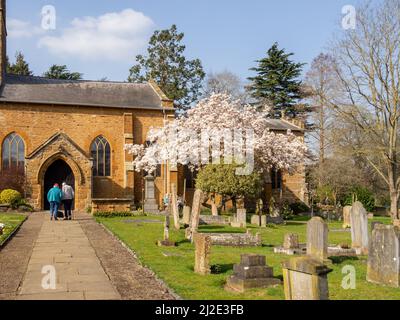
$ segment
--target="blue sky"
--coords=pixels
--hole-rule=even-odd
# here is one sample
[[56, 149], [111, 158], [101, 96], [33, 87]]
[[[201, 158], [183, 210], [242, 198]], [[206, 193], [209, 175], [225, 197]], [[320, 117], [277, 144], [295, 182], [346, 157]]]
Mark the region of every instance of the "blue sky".
[[[136, 54], [144, 52], [149, 37], [154, 30], [168, 28], [172, 24], [177, 24], [179, 31], [184, 31], [188, 57], [201, 59], [206, 72], [217, 72], [227, 69], [237, 74], [244, 79], [252, 74], [248, 69], [255, 65], [254, 61], [264, 56], [267, 49], [276, 41], [287, 50], [295, 53], [294, 59], [309, 64], [315, 56], [325, 49], [334, 32], [338, 30], [343, 5], [356, 5], [357, 1], [345, 0], [282, 0], [278, 1], [266, 0], [199, 0], [195, 1], [189, 0], [49, 0], [8, 0], [7, 12], [9, 33], [8, 46], [8, 53], [12, 60], [16, 50], [22, 50], [35, 74], [41, 75], [51, 64], [66, 64], [71, 70], [84, 73], [84, 78], [96, 80], [105, 77], [111, 80], [123, 81], [127, 79], [130, 67], [134, 64]], [[41, 27], [41, 12], [44, 5], [53, 5], [56, 10], [57, 23], [56, 30], [45, 31]]]

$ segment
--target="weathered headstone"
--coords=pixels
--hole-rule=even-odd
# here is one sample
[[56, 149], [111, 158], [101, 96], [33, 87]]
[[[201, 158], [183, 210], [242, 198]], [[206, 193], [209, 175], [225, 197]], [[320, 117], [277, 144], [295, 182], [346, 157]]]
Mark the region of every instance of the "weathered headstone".
[[162, 241], [158, 241], [158, 246], [167, 246], [165, 247], [175, 246], [176, 244], [176, 243], [170, 240], [169, 237], [170, 221], [170, 217], [168, 213], [165, 217], [164, 226], [164, 236]]
[[177, 200], [177, 193], [176, 186], [175, 184], [171, 184], [171, 191], [172, 195], [171, 200], [171, 209], [174, 220], [174, 225], [175, 229], [180, 230], [179, 215], [179, 210]]
[[211, 248], [211, 239], [209, 235], [198, 233], [193, 233], [193, 239], [195, 247], [195, 262], [194, 271], [199, 274], [204, 275], [211, 273], [209, 262], [209, 256]]
[[343, 227], [344, 229], [351, 228], [350, 214], [351, 212], [352, 207], [350, 206], [345, 206], [343, 209]]
[[190, 228], [188, 232], [187, 233], [188, 238], [192, 239], [192, 235], [197, 232], [198, 229], [201, 210], [201, 204], [203, 196], [203, 192], [201, 190], [197, 189], [194, 194], [193, 200], [191, 217]]
[[353, 204], [351, 211], [351, 228], [352, 246], [356, 251], [358, 255], [364, 255], [368, 254], [368, 222], [367, 213], [362, 204], [358, 201]]
[[234, 271], [233, 275], [228, 278], [227, 283], [225, 289], [243, 292], [247, 289], [258, 288], [263, 288], [280, 284], [281, 282], [280, 280], [273, 277], [273, 268], [266, 265], [266, 257], [262, 255], [243, 254], [245, 255], [241, 255], [241, 263], [234, 265]]
[[400, 287], [400, 229], [396, 227], [384, 225], [376, 225], [372, 232], [372, 235], [368, 257], [367, 276], [367, 281], [378, 284], [394, 287]]
[[382, 225], [383, 223], [378, 221], [375, 221], [371, 222], [371, 231], [373, 231], [377, 225]]
[[189, 206], [184, 206], [183, 211], [183, 224], [186, 225], [190, 225], [191, 213], [191, 207]]
[[333, 270], [330, 269], [320, 261], [308, 256], [297, 257], [284, 262], [282, 266], [284, 282], [284, 291], [286, 300], [328, 300], [329, 298], [328, 283], [327, 274]]
[[307, 255], [321, 261], [326, 261], [328, 257], [328, 226], [321, 217], [314, 217], [308, 221], [307, 226]]
[[246, 222], [247, 218], [246, 209], [237, 209], [237, 210], [234, 221], [230, 224], [234, 227], [246, 228], [247, 223]]
[[266, 215], [262, 215], [261, 218], [261, 227], [265, 228], [267, 224], [267, 217]]
[[147, 213], [159, 213], [158, 206], [155, 196], [155, 178], [151, 175], [149, 175], [145, 177], [145, 194], [144, 207], [144, 211]]
[[285, 234], [284, 238], [283, 247], [285, 249], [298, 249], [299, 247], [299, 238], [298, 234], [290, 233], [286, 234]]

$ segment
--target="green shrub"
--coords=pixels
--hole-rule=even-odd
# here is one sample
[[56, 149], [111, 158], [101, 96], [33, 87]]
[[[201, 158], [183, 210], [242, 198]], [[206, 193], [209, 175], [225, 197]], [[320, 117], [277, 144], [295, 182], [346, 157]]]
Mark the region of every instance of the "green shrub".
[[10, 189], [4, 189], [0, 194], [0, 203], [5, 204], [9, 204], [14, 207], [15, 204], [22, 200], [22, 196], [18, 191]]
[[347, 206], [351, 206], [353, 201], [353, 197], [354, 195], [356, 200], [361, 202], [366, 210], [370, 212], [374, 210], [375, 206], [375, 200], [374, 196], [372, 192], [366, 188], [358, 186], [353, 188], [352, 188], [346, 195], [343, 202], [343, 205]]
[[33, 212], [34, 210], [33, 206], [28, 203], [25, 199], [20, 199], [12, 203], [12, 207], [13, 209], [17, 209], [21, 211]]
[[294, 202], [296, 203], [291, 203], [289, 206], [294, 213], [295, 214], [297, 214], [310, 211], [310, 209], [305, 203], [301, 202]]
[[141, 212], [136, 212], [124, 211], [120, 212], [106, 211], [98, 211], [100, 212], [96, 212], [92, 215], [95, 217], [104, 218], [124, 217], [130, 217], [139, 216], [143, 216], [143, 213]]
[[294, 217], [294, 212], [289, 205], [290, 204], [285, 203], [282, 207], [280, 211], [281, 211], [280, 213], [283, 219], [286, 220], [292, 220]]

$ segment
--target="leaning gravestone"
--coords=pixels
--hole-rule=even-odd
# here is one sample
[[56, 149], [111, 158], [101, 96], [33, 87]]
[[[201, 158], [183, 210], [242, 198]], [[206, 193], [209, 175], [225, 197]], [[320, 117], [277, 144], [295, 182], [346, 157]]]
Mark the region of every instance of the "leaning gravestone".
[[345, 206], [343, 209], [343, 229], [351, 228], [350, 214], [351, 212], [352, 207], [350, 206]]
[[248, 289], [257, 288], [264, 288], [276, 285], [281, 284], [281, 280], [273, 278], [273, 268], [266, 265], [266, 257], [262, 255], [244, 254], [241, 257], [241, 263], [234, 265], [234, 271], [233, 275], [228, 278], [227, 283], [225, 287], [228, 290], [232, 290], [236, 291], [243, 292]]
[[204, 275], [211, 273], [209, 262], [209, 256], [211, 248], [211, 239], [209, 235], [198, 233], [193, 234], [193, 239], [195, 246], [195, 262], [194, 271], [199, 274]]
[[328, 257], [328, 226], [321, 217], [314, 217], [308, 221], [307, 226], [307, 255], [321, 261], [326, 261]]
[[183, 224], [186, 225], [190, 225], [191, 211], [191, 207], [189, 206], [184, 206], [183, 211]]
[[197, 189], [194, 194], [192, 207], [191, 220], [190, 225], [189, 232], [187, 232], [187, 236], [188, 238], [193, 240], [192, 235], [197, 232], [199, 224], [201, 209], [201, 204], [203, 196], [203, 192], [202, 191]]
[[380, 224], [381, 225], [376, 225], [372, 232], [372, 236], [369, 250], [367, 272], [367, 281], [378, 284], [385, 285], [392, 287], [400, 287], [400, 229], [393, 226], [388, 226]]
[[329, 268], [320, 261], [306, 255], [305, 257], [297, 257], [283, 263], [282, 266], [284, 282], [284, 291], [286, 300], [328, 300], [329, 298], [328, 283], [327, 274], [333, 270]]
[[179, 216], [179, 212], [177, 200], [177, 196], [176, 185], [172, 183], [171, 188], [172, 195], [171, 204], [172, 212], [174, 220], [174, 223], [175, 229], [180, 230]]
[[364, 255], [368, 254], [368, 222], [367, 213], [362, 204], [362, 203], [357, 201], [353, 205], [351, 211], [351, 228], [352, 246], [356, 251], [357, 255]]

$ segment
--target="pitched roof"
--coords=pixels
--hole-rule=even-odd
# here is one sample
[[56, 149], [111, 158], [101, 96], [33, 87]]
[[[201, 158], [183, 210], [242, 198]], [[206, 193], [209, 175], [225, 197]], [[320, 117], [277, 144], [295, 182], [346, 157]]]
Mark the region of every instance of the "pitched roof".
[[5, 83], [1, 92], [0, 101], [8, 102], [31, 103], [62, 105], [87, 106], [142, 109], [162, 109], [162, 103], [165, 97], [160, 95], [152, 83], [145, 83], [141, 84], [124, 82], [110, 82], [77, 80], [65, 80], [51, 79], [33, 76], [23, 76], [7, 74]]
[[304, 129], [296, 125], [284, 120], [276, 119], [268, 119], [267, 121], [269, 125], [269, 129], [277, 131], [285, 131], [289, 130], [294, 131], [304, 131]]

